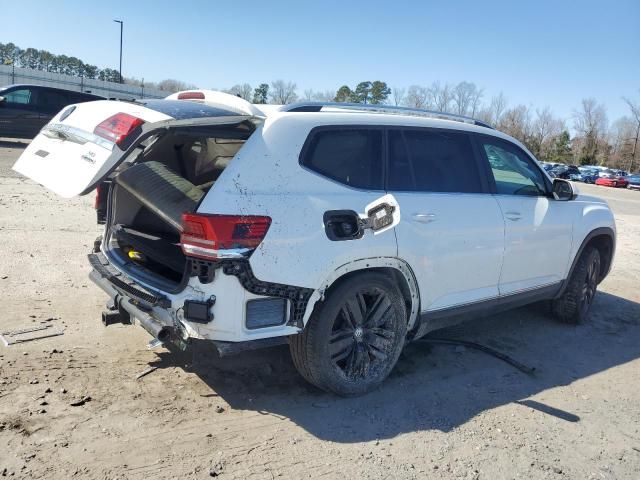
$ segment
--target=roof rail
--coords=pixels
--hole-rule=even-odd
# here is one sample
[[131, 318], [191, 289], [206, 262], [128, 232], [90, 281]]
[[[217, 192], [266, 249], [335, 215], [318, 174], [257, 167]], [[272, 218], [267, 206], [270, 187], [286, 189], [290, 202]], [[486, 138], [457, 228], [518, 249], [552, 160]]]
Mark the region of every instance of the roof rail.
[[279, 111], [288, 112], [320, 112], [324, 107], [373, 113], [405, 115], [441, 119], [462, 122], [493, 129], [489, 124], [470, 117], [450, 113], [407, 107], [384, 105], [351, 103], [333, 102], [300, 102], [282, 106]]

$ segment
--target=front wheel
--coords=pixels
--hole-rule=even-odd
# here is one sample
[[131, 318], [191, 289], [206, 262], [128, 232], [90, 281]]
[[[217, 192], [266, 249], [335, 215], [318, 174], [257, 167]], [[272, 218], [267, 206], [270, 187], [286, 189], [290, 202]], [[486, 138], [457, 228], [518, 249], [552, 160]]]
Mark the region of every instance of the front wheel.
[[351, 277], [340, 284], [328, 294], [328, 298], [316, 308], [303, 332], [291, 338], [290, 349], [294, 364], [304, 378], [321, 389], [345, 396], [353, 396], [367, 393], [381, 384], [395, 366], [404, 344], [407, 331], [407, 316], [403, 298], [398, 286], [388, 277], [380, 273], [370, 272]]
[[562, 322], [576, 324], [582, 323], [587, 319], [593, 300], [595, 296], [600, 272], [601, 258], [598, 249], [591, 247], [587, 247], [582, 254], [568, 282], [566, 289], [562, 296], [552, 302], [552, 310], [555, 317]]

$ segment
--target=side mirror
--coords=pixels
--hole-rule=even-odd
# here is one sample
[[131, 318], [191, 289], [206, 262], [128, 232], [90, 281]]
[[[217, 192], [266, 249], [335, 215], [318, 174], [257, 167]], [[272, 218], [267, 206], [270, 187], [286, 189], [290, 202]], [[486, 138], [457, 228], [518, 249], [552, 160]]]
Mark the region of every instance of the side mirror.
[[569, 181], [563, 179], [555, 178], [553, 180], [553, 189], [552, 191], [554, 199], [560, 201], [566, 201], [573, 200], [576, 196], [576, 192], [574, 192], [572, 185]]
[[5, 101], [6, 103], [6, 98], [4, 96], [0, 96], [0, 106], [4, 106]]

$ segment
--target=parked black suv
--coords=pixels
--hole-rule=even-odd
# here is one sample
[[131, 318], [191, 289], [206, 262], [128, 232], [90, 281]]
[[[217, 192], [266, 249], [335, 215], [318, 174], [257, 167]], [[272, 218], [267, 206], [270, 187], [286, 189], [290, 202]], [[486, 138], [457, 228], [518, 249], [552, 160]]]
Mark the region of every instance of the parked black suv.
[[0, 137], [33, 138], [54, 115], [67, 105], [97, 100], [102, 100], [106, 98], [91, 94], [48, 87], [32, 85], [10, 85], [0, 88]]
[[580, 175], [581, 173], [577, 166], [573, 165], [563, 165], [555, 167], [550, 171], [554, 173], [554, 177], [564, 179], [570, 179], [572, 175]]

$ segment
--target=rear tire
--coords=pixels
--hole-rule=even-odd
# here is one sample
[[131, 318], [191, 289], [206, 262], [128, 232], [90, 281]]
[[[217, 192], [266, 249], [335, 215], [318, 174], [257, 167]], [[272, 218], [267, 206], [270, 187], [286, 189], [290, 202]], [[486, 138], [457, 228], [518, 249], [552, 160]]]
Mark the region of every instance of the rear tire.
[[575, 324], [580, 324], [586, 321], [596, 292], [600, 272], [601, 258], [598, 249], [593, 247], [587, 247], [582, 254], [577, 264], [569, 281], [565, 291], [561, 297], [552, 302], [552, 312], [555, 318], [564, 323]]
[[303, 332], [290, 338], [290, 350], [295, 367], [305, 379], [321, 389], [343, 396], [358, 396], [373, 390], [383, 382], [396, 364], [405, 342], [407, 331], [407, 316], [403, 297], [397, 285], [385, 275], [374, 272], [368, 272], [347, 279], [330, 292], [327, 299], [316, 307]]

